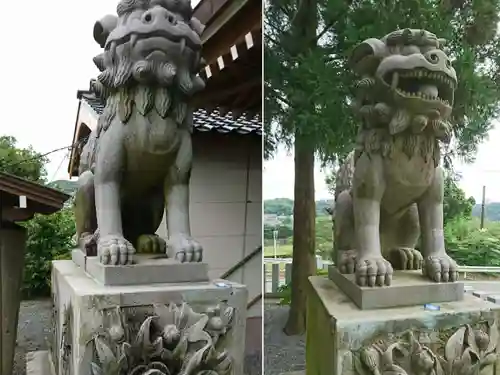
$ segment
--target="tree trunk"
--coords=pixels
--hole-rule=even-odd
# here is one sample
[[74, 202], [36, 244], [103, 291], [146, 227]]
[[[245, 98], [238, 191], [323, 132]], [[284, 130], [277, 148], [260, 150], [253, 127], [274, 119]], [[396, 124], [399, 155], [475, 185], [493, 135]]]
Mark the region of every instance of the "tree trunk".
[[287, 335], [297, 335], [305, 332], [306, 324], [306, 310], [308, 283], [308, 277], [314, 274], [316, 270], [315, 259], [315, 199], [314, 176], [314, 164], [315, 158], [314, 147], [296, 133], [294, 150], [295, 156], [295, 183], [294, 192], [293, 255], [291, 289], [291, 302], [289, 316], [284, 331]]
[[[309, 124], [296, 124], [294, 144], [295, 165], [294, 198], [293, 249], [291, 304], [287, 323], [284, 328], [284, 332], [288, 335], [304, 334], [306, 327], [306, 312], [308, 281], [308, 277], [314, 274], [316, 270], [315, 259], [315, 197], [314, 178], [315, 144], [311, 144], [310, 139], [300, 130], [308, 128]], [[291, 32], [297, 47], [294, 55], [307, 54], [316, 46], [315, 39], [318, 25], [317, 14], [317, 0], [297, 0], [297, 12], [294, 18]], [[299, 102], [293, 104], [297, 106], [312, 105], [310, 111], [314, 113], [314, 105]]]

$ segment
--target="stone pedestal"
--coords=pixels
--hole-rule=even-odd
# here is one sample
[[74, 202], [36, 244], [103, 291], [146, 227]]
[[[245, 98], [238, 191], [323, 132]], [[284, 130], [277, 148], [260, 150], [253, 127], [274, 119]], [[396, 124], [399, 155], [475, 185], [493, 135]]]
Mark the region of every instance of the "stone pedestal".
[[[247, 290], [243, 285], [223, 281], [178, 283], [156, 283], [137, 285], [105, 285], [97, 281], [71, 260], [53, 261], [52, 282], [54, 305], [54, 336], [51, 353], [56, 375], [89, 375], [91, 366], [97, 366], [104, 370], [107, 365], [122, 363], [130, 372], [134, 367], [141, 366], [137, 373], [142, 374], [153, 368], [161, 370], [160, 362], [168, 363], [176, 369], [170, 373], [179, 373], [181, 366], [194, 366], [195, 373], [215, 367], [219, 374], [243, 375]], [[227, 349], [228, 357], [223, 353], [223, 349]]]
[[2, 374], [12, 374], [14, 356], [16, 344], [19, 310], [21, 298], [22, 275], [24, 264], [24, 258], [26, 242], [26, 234], [25, 229], [13, 224], [5, 224], [9, 227], [0, 230], [0, 240], [1, 294], [0, 348], [1, 358], [0, 368]]
[[334, 266], [330, 266], [328, 270], [328, 276], [343, 293], [347, 296], [360, 308], [364, 310], [369, 309], [375, 309], [423, 304], [427, 303], [459, 301], [463, 299], [464, 293], [464, 283], [460, 281], [444, 283], [436, 283], [424, 277], [421, 271], [395, 271], [393, 277], [393, 281], [390, 286], [374, 287], [360, 287], [356, 283], [354, 274], [343, 274]]
[[421, 304], [412, 306], [371, 310], [361, 310], [330, 280], [325, 277], [314, 276], [310, 278], [310, 289], [308, 295], [306, 357], [306, 375], [403, 374], [413, 375], [424, 374], [500, 375], [499, 342], [499, 330], [500, 306], [466, 294], [461, 301], [437, 303], [438, 310], [428, 310]]

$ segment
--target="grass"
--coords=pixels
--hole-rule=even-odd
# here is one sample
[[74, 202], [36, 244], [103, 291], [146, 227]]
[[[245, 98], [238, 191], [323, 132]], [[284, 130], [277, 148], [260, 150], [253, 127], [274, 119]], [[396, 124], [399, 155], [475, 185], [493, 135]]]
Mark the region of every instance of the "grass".
[[[278, 245], [276, 255], [279, 257], [291, 257], [292, 255], [293, 245], [289, 244], [290, 245]], [[264, 249], [264, 256], [267, 257], [274, 257], [274, 247], [272, 246], [265, 246]]]

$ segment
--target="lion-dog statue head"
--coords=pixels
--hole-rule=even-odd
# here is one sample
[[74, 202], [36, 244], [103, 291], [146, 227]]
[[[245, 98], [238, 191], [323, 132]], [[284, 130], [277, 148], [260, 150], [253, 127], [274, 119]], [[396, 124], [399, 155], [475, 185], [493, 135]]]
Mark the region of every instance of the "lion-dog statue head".
[[430, 157], [439, 158], [438, 140], [449, 142], [453, 130], [448, 120], [451, 114], [454, 100], [454, 91], [457, 85], [457, 76], [449, 58], [443, 49], [444, 41], [428, 31], [415, 29], [405, 29], [392, 32], [381, 39], [371, 38], [364, 41], [353, 50], [349, 62], [352, 69], [362, 78], [355, 84], [358, 90], [357, 107], [363, 119], [363, 124], [358, 141], [358, 151], [381, 152], [386, 156], [390, 154], [392, 149], [400, 142], [404, 152], [411, 157], [417, 149]]
[[[180, 102], [186, 102], [187, 98], [204, 88], [204, 81], [197, 75], [202, 65], [200, 36], [204, 27], [197, 19], [192, 17], [193, 11], [189, 0], [122, 0], [117, 7], [117, 16], [107, 15], [94, 25], [94, 39], [105, 51], [94, 58], [94, 62], [101, 72], [97, 80], [93, 81], [92, 87], [101, 97], [109, 98], [115, 94], [124, 94], [126, 107], [134, 106], [144, 116], [154, 107], [161, 117], [165, 118], [171, 108]], [[126, 109], [119, 112], [122, 122], [127, 122], [131, 111]]]

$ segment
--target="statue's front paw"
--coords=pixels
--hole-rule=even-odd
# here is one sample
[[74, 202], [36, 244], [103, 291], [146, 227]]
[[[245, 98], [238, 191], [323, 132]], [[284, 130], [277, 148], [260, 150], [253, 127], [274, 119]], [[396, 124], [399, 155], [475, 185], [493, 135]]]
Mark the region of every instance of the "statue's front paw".
[[97, 248], [101, 263], [107, 265], [119, 265], [132, 264], [134, 261], [135, 250], [131, 243], [122, 236], [116, 235], [109, 235], [99, 238]]
[[405, 248], [401, 247], [399, 248], [395, 248], [390, 251], [390, 261], [394, 269], [401, 270], [418, 270], [422, 268], [423, 258], [421, 254], [418, 250], [411, 248]]
[[356, 281], [359, 286], [370, 286], [368, 287], [390, 285], [392, 280], [393, 270], [392, 265], [385, 259], [381, 256], [376, 256], [372, 257], [368, 256], [360, 259], [356, 265]]
[[458, 280], [458, 270], [456, 262], [446, 254], [440, 255], [432, 255], [425, 258], [423, 266], [423, 274], [433, 281], [438, 282], [454, 282]]
[[174, 258], [182, 263], [187, 262], [201, 262], [202, 260], [203, 250], [201, 244], [190, 236], [181, 234], [177, 235], [171, 236], [167, 244], [167, 250], [169, 258]]

